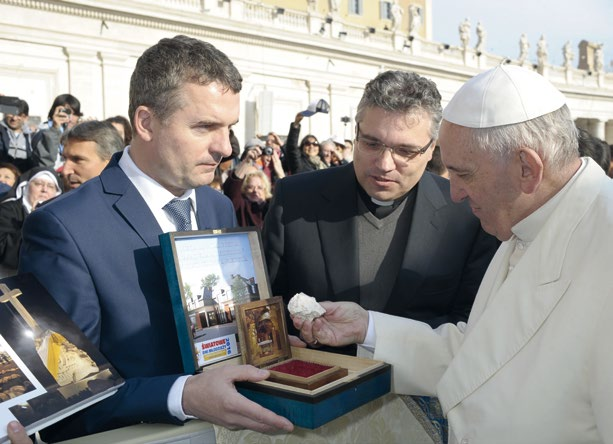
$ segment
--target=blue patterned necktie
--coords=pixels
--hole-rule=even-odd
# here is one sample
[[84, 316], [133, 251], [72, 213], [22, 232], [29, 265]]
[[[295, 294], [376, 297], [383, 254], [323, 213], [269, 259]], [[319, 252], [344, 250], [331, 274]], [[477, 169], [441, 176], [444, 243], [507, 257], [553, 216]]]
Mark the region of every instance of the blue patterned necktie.
[[187, 231], [191, 230], [191, 203], [189, 199], [182, 200], [175, 198], [165, 205], [163, 208], [170, 216], [175, 223], [177, 231]]

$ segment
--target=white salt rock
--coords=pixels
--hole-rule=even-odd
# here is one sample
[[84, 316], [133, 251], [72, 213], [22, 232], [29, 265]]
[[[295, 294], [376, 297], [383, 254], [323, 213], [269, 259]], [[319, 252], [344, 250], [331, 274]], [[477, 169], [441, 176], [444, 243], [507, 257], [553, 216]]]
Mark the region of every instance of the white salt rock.
[[315, 298], [302, 293], [298, 293], [292, 297], [288, 304], [288, 309], [292, 316], [311, 321], [316, 318], [321, 316], [325, 313], [325, 309], [317, 302]]

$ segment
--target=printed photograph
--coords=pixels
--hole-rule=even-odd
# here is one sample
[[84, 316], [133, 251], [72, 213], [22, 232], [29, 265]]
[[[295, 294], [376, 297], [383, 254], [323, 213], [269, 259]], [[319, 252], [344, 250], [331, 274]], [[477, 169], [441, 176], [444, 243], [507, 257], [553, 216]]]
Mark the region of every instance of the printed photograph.
[[192, 337], [196, 341], [206, 341], [237, 333], [235, 306], [239, 304], [258, 300], [269, 296], [267, 285], [260, 285], [261, 281], [266, 279], [258, 243], [257, 256], [254, 257], [252, 237], [258, 234], [254, 232], [231, 232], [214, 235], [175, 237], [175, 244], [180, 280], [191, 326]]

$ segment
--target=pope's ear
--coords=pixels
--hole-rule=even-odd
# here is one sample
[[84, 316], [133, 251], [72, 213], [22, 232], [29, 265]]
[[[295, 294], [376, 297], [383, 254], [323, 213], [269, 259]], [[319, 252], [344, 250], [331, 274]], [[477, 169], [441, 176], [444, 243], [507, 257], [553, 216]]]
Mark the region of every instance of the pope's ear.
[[136, 110], [134, 116], [134, 131], [142, 140], [147, 141], [151, 141], [153, 136], [153, 114], [150, 108], [143, 106], [139, 106]]
[[542, 181], [543, 177], [544, 168], [542, 160], [538, 154], [534, 150], [526, 148], [521, 148], [518, 153], [521, 172], [521, 177], [520, 179], [522, 191], [526, 194], [531, 194], [535, 192]]

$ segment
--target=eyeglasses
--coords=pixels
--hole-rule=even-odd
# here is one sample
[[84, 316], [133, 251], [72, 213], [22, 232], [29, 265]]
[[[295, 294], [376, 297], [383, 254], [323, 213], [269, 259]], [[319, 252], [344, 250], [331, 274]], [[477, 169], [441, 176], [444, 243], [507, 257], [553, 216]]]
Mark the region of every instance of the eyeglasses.
[[31, 185], [33, 185], [38, 188], [44, 189], [48, 189], [52, 191], [56, 191], [56, 186], [52, 183], [44, 181], [43, 181], [36, 180], [31, 182]]
[[359, 123], [356, 127], [356, 136], [355, 140], [358, 150], [369, 156], [376, 156], [382, 154], [387, 148], [395, 155], [397, 160], [408, 162], [414, 158], [425, 153], [433, 143], [434, 139], [432, 137], [425, 146], [416, 150], [414, 148], [406, 146], [389, 146], [377, 140], [366, 137], [360, 136], [359, 129]]
[[304, 143], [304, 146], [319, 146], [319, 143], [316, 141], [308, 141]]

